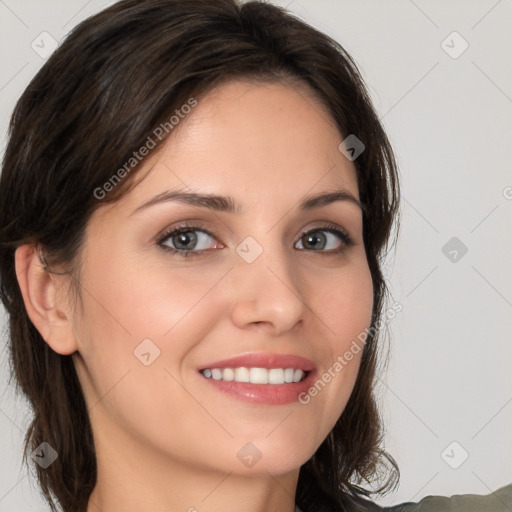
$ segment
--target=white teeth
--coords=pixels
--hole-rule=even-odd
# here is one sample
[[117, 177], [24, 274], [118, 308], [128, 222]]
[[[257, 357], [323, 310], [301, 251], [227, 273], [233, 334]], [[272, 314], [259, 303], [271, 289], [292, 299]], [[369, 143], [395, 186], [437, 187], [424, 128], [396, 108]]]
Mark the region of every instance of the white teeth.
[[249, 369], [245, 367], [235, 368], [235, 376], [234, 380], [238, 382], [250, 382], [249, 371]]
[[203, 375], [207, 378], [212, 378], [215, 380], [219, 380], [241, 382], [257, 384], [269, 384], [278, 385], [288, 383], [298, 382], [302, 380], [305, 374], [303, 370], [299, 369], [289, 368], [284, 369], [280, 368], [275, 368], [269, 369], [254, 367], [252, 368], [242, 367], [236, 368], [220, 368], [206, 369], [202, 371]]
[[294, 369], [292, 368], [286, 368], [284, 372], [284, 380], [286, 383], [290, 383], [294, 381]]
[[302, 370], [298, 369], [294, 371], [294, 382], [297, 382], [301, 380], [304, 373]]
[[268, 383], [271, 384], [282, 384], [285, 382], [284, 377], [284, 370], [282, 369], [270, 369], [268, 372]]
[[250, 368], [249, 372], [250, 382], [254, 384], [268, 384], [268, 370], [263, 368]]
[[222, 375], [222, 380], [227, 381], [233, 381], [234, 379], [234, 370], [230, 368], [227, 368], [223, 370]]

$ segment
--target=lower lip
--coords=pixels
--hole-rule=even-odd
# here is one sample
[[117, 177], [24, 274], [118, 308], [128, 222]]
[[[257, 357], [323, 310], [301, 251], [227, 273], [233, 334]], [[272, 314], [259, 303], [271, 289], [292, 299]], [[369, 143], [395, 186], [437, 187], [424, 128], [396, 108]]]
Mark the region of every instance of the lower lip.
[[206, 378], [200, 372], [200, 376], [211, 384], [216, 389], [242, 401], [259, 404], [276, 405], [280, 405], [298, 402], [298, 398], [302, 393], [306, 393], [311, 386], [314, 379], [315, 371], [310, 371], [304, 380], [296, 383], [277, 384], [257, 384], [218, 380], [211, 378]]

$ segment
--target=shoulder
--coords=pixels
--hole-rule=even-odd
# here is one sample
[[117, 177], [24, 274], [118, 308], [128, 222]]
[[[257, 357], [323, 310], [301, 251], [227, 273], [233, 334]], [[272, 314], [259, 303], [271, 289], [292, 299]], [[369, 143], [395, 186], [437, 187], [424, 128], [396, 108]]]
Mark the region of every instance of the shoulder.
[[354, 502], [353, 512], [512, 512], [512, 483], [489, 494], [483, 495], [473, 494], [453, 495], [449, 497], [437, 496], [428, 496], [417, 502], [408, 502], [388, 507], [381, 507], [370, 501], [361, 499]]

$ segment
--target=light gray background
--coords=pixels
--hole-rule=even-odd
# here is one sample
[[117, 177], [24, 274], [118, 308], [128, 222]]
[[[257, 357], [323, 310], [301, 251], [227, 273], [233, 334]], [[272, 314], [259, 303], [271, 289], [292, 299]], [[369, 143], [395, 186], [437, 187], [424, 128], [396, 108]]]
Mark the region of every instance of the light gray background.
[[[383, 505], [418, 499], [430, 494], [487, 493], [512, 482], [512, 371], [512, 269], [512, 0], [292, 0], [275, 0], [341, 43], [358, 62], [397, 153], [402, 177], [402, 229], [395, 257], [385, 266], [395, 301], [402, 303], [403, 310], [391, 323], [391, 359], [387, 374], [382, 376], [382, 406], [387, 429], [386, 447], [400, 464], [402, 476], [399, 491], [380, 500]], [[97, 0], [0, 0], [1, 75], [0, 80], [0, 131], [4, 135], [13, 104], [44, 61], [30, 46], [46, 30], [58, 41], [78, 22], [112, 2]], [[29, 420], [24, 404], [7, 387], [7, 368], [5, 364], [5, 319], [3, 315], [1, 384], [0, 427], [0, 512], [45, 510], [34, 481], [20, 470], [22, 434]], [[451, 261], [441, 250], [455, 236], [469, 249], [463, 257], [457, 248], [457, 261]], [[463, 40], [450, 34], [456, 30], [469, 45], [465, 52], [453, 59], [464, 46]], [[469, 457], [456, 470], [451, 467], [459, 464], [467, 450]]]

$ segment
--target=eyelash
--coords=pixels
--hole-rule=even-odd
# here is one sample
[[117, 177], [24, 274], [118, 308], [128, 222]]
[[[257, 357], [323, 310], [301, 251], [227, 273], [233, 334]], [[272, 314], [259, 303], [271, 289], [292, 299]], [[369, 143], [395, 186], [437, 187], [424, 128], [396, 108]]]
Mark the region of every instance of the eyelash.
[[[175, 249], [164, 244], [168, 239], [181, 233], [193, 231], [200, 231], [215, 239], [215, 236], [201, 226], [195, 225], [182, 224], [178, 226], [174, 226], [165, 232], [156, 240], [156, 244], [163, 250], [172, 254], [176, 254], [182, 257], [190, 257], [201, 256], [207, 249], [197, 251], [195, 250], [181, 250]], [[310, 252], [317, 252], [323, 255], [328, 255], [344, 253], [349, 248], [356, 244], [347, 232], [334, 224], [327, 223], [327, 224], [315, 227], [301, 233], [299, 240], [304, 236], [315, 232], [324, 231], [337, 235], [345, 246], [337, 250], [319, 251], [310, 250]], [[303, 251], [308, 249], [297, 249]]]

